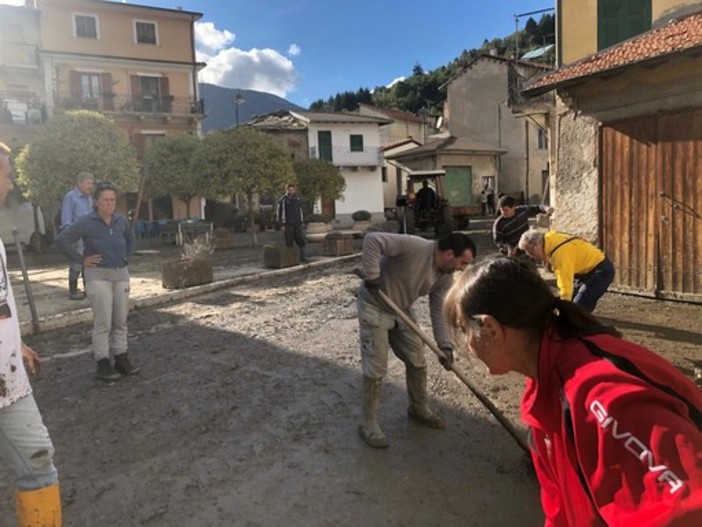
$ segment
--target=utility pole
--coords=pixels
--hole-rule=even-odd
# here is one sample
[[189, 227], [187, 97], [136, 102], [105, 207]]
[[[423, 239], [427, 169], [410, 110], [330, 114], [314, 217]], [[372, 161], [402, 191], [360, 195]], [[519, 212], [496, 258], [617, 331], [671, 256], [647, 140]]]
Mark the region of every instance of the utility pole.
[[515, 47], [516, 49], [514, 58], [518, 60], [519, 58], [519, 38], [518, 34], [519, 30], [519, 19], [525, 16], [530, 16], [534, 14], [539, 14], [552, 11], [555, 11], [555, 8], [547, 8], [534, 11], [518, 14], [513, 15], [515, 20]]

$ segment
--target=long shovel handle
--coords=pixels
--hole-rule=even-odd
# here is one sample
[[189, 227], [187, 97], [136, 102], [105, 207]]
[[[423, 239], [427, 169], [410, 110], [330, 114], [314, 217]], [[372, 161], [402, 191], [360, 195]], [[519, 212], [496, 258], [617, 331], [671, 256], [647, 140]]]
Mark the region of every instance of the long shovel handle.
[[[523, 451], [530, 456], [530, 450], [523, 436], [487, 397], [470, 381], [464, 373], [456, 368], [455, 364], [451, 364], [451, 370], [471, 391], [499, 422], [515, 440]], [[434, 353], [441, 359], [445, 358], [444, 353], [438, 347], [435, 342], [426, 335], [405, 312], [398, 307], [383, 291], [378, 290], [378, 296], [409, 328], [413, 330]]]
[[38, 334], [40, 330], [39, 320], [37, 313], [36, 306], [29, 281], [27, 268], [21, 243], [18, 235], [18, 231], [16, 227], [12, 227], [12, 231], [20, 263], [23, 279], [25, 289], [30, 309], [32, 321], [33, 333]]

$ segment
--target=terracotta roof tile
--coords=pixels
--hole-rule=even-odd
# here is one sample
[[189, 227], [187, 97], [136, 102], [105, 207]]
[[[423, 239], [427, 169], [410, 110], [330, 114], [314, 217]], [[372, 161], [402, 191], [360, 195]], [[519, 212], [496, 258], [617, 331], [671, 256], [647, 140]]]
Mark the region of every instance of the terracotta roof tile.
[[571, 83], [590, 76], [692, 49], [702, 46], [702, 10], [685, 17], [671, 21], [665, 25], [651, 30], [612, 47], [565, 66], [542, 77], [526, 87], [524, 91], [528, 95], [536, 95], [555, 88], [566, 83]]

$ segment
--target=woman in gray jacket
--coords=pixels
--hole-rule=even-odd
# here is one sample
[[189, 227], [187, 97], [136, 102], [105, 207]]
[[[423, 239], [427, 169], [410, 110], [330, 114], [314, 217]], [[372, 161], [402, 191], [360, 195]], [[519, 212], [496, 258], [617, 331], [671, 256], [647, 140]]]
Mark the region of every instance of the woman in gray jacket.
[[[127, 319], [129, 300], [129, 275], [127, 267], [128, 259], [134, 252], [134, 235], [131, 227], [124, 216], [116, 212], [117, 190], [112, 184], [104, 182], [97, 184], [94, 194], [94, 210], [60, 233], [55, 240], [58, 247], [73, 261], [83, 265], [86, 291], [93, 313], [92, 349], [97, 363], [97, 377], [102, 380], [111, 381], [120, 379], [122, 375], [134, 375], [140, 371], [130, 363], [127, 353]], [[84, 245], [84, 255], [75, 251], [74, 244], [81, 239]], [[110, 361], [110, 350], [114, 353], [114, 367]]]

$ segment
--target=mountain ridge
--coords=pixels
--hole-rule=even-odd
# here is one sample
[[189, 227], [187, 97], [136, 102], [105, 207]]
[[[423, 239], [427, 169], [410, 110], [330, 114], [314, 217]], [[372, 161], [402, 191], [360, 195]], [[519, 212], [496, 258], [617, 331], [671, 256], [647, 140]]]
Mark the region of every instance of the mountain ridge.
[[235, 127], [237, 123], [237, 106], [235, 102], [237, 94], [241, 94], [241, 101], [238, 105], [238, 123], [242, 125], [257, 115], [262, 115], [280, 110], [307, 110], [276, 95], [269, 93], [246, 89], [228, 88], [206, 83], [199, 83], [200, 97], [204, 100], [205, 114], [202, 125], [203, 133]]

